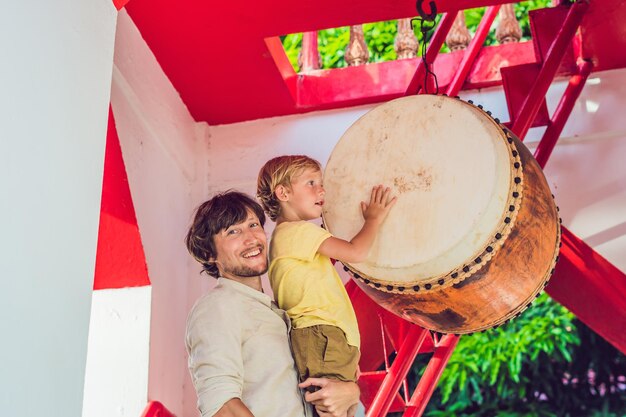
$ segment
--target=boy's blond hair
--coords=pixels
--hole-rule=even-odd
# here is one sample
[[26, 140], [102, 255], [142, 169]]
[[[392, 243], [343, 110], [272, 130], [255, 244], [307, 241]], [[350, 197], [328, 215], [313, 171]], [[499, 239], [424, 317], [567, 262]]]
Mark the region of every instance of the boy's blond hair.
[[286, 155], [271, 159], [260, 170], [257, 182], [257, 196], [264, 210], [272, 221], [276, 221], [280, 213], [280, 205], [275, 193], [276, 188], [280, 185], [287, 187], [291, 186], [292, 179], [301, 174], [305, 169], [310, 168], [321, 171], [321, 166], [319, 162], [305, 155]]

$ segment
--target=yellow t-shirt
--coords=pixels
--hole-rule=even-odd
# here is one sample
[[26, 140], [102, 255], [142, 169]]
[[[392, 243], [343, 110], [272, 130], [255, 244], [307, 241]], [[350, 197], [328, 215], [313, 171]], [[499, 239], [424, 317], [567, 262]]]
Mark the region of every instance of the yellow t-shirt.
[[324, 229], [312, 223], [300, 221], [298, 222], [283, 222], [274, 230], [270, 244], [270, 259], [269, 276], [275, 299], [279, 307], [287, 312], [294, 328], [303, 328], [321, 324], [337, 326], [343, 330], [349, 345], [360, 347], [360, 339], [356, 317], [353, 308], [341, 279], [328, 257], [321, 255], [317, 251], [321, 243], [332, 235]]

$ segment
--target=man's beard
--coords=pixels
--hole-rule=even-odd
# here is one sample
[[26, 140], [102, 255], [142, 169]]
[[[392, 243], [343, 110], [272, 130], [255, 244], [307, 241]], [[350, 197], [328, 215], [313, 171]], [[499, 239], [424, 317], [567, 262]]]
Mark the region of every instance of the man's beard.
[[252, 277], [257, 277], [266, 273], [268, 269], [267, 265], [263, 268], [259, 269], [255, 269], [247, 267], [240, 267], [230, 270], [224, 272], [229, 274], [233, 276], [245, 278]]

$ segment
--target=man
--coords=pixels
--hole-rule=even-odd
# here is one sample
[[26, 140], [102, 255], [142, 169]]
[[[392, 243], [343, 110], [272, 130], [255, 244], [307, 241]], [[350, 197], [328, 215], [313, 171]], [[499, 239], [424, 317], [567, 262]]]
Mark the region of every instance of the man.
[[[198, 407], [203, 417], [217, 416], [222, 417], [302, 417], [311, 413], [311, 407], [303, 401], [288, 340], [289, 320], [284, 311], [278, 309], [269, 296], [262, 292], [261, 277], [267, 270], [267, 240], [264, 230], [265, 216], [260, 205], [244, 194], [231, 191], [213, 197], [198, 208], [186, 239], [187, 248], [194, 258], [202, 264], [205, 272], [218, 279], [217, 287], [196, 302], [189, 315], [186, 333], [186, 345], [189, 356], [189, 367], [198, 397]], [[322, 388], [317, 391], [307, 393], [304, 399], [314, 405], [320, 416], [344, 417], [348, 408], [358, 401], [359, 391], [356, 384], [319, 378], [310, 378], [300, 384], [300, 388], [315, 386]]]

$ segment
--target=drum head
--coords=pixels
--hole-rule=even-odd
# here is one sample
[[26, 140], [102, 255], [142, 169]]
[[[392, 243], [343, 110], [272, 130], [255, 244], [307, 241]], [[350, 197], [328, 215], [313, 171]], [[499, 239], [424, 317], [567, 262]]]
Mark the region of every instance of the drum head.
[[368, 202], [372, 186], [382, 184], [391, 187], [398, 201], [383, 224], [366, 262], [350, 265], [354, 271], [376, 282], [412, 285], [447, 277], [460, 267], [473, 262], [475, 256], [491, 244], [508, 213], [509, 197], [517, 173], [512, 168], [511, 145], [507, 141], [507, 136], [497, 123], [480, 110], [460, 100], [443, 96], [420, 95], [394, 100], [375, 108], [363, 116], [345, 132], [330, 156], [324, 172], [325, 200], [323, 216], [326, 228], [337, 237], [350, 240], [364, 224], [359, 202]]

